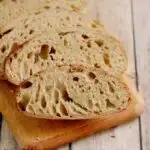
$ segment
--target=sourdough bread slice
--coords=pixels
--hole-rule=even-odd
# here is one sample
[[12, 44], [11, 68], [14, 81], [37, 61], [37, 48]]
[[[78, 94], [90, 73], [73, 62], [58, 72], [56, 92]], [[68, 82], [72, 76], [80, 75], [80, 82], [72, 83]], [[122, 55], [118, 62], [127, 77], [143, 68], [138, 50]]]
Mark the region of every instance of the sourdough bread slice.
[[64, 66], [57, 68], [50, 68], [43, 72], [37, 75], [32, 77], [28, 80], [21, 84], [17, 92], [16, 97], [18, 108], [25, 113], [32, 116], [43, 118], [52, 119], [50, 118], [57, 119], [59, 118], [64, 119], [76, 119], [95, 118], [105, 116], [109, 116], [114, 113], [118, 113], [127, 109], [131, 102], [134, 101], [132, 93], [130, 93], [128, 86], [120, 79], [105, 72], [100, 69], [89, 68], [81, 66]]
[[14, 84], [18, 85], [29, 78], [33, 75], [39, 72], [44, 70], [49, 67], [63, 65], [77, 64], [79, 65], [81, 64], [85, 66], [90, 66], [100, 68], [113, 74], [118, 75], [124, 72], [126, 68], [127, 64], [127, 60], [126, 56], [125, 51], [121, 44], [114, 38], [105, 33], [98, 30], [84, 27], [79, 27], [77, 28], [69, 28], [61, 29], [55, 32], [50, 30], [43, 34], [35, 38], [28, 42], [18, 50], [9, 55], [6, 61], [5, 68], [5, 73], [8, 80]]
[[[4, 1], [0, 2], [0, 33], [2, 33], [6, 31], [10, 28], [11, 28], [15, 27], [20, 20], [26, 17], [30, 14], [34, 13], [38, 13], [52, 9], [58, 9], [56, 10], [66, 9], [72, 11], [82, 11], [82, 13], [85, 9], [85, 1], [83, 0], [70, 1], [70, 0], [32, 0], [19, 0], [15, 1], [11, 0], [2, 0]], [[18, 9], [15, 9], [16, 8]]]
[[20, 45], [43, 33], [45, 31], [49, 29], [55, 30], [59, 30], [62, 28], [66, 27], [70, 27], [73, 29], [74, 27], [83, 26], [90, 26], [90, 28], [96, 28], [96, 26], [99, 30], [104, 31], [104, 30], [103, 26], [102, 26], [96, 22], [88, 18], [88, 17], [81, 13], [71, 11], [63, 10], [59, 11], [56, 9], [52, 10], [50, 10], [46, 12], [39, 14], [34, 15], [36, 14], [31, 15], [27, 18], [26, 19], [21, 21], [15, 28], [10, 29], [4, 33], [1, 37], [0, 41], [0, 72], [1, 78], [3, 74], [4, 76], [4, 62], [9, 53], [15, 49], [16, 49], [15, 44]]

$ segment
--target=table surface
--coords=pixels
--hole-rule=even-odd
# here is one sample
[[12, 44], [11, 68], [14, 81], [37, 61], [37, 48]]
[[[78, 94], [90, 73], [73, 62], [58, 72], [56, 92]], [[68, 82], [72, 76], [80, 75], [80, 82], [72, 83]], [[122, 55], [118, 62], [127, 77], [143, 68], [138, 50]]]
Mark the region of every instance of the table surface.
[[[95, 19], [99, 19], [104, 24], [106, 28], [111, 34], [120, 39], [125, 46], [128, 54], [129, 60], [129, 71], [128, 75], [133, 81], [136, 85], [138, 91], [143, 95], [145, 102], [145, 110], [142, 116], [134, 121], [128, 124], [118, 127], [109, 130], [89, 137], [67, 145], [57, 150], [150, 150], [150, 117], [150, 103], [149, 99], [150, 93], [150, 69], [149, 65], [150, 61], [150, 9], [150, 0], [89, 0], [89, 12]], [[6, 123], [3, 120], [1, 129], [0, 150], [17, 150], [18, 148], [16, 143], [8, 128]]]

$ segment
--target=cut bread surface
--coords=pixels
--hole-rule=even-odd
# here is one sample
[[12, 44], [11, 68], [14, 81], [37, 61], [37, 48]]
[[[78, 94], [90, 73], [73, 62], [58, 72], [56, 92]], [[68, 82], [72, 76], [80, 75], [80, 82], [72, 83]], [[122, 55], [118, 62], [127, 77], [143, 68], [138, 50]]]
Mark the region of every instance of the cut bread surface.
[[72, 66], [68, 67], [63, 65], [63, 67], [47, 69], [46, 71], [40, 73], [40, 74], [33, 77], [21, 84], [19, 89], [17, 90], [17, 94], [16, 98], [19, 109], [23, 111], [29, 115], [34, 115], [38, 117], [51, 119], [49, 118], [60, 118], [64, 119], [70, 118], [74, 119], [95, 118], [100, 117], [104, 115], [110, 115], [122, 111], [127, 108], [132, 98], [131, 94], [126, 84], [121, 81], [117, 78], [113, 76], [108, 74], [100, 69], [87, 68], [80, 66]]
[[[2, 33], [9, 29], [14, 27], [17, 26], [17, 22], [18, 22], [22, 19], [33, 13], [38, 13], [54, 9], [60, 10], [62, 9], [66, 9], [72, 11], [81, 11], [83, 12], [85, 7], [84, 6], [86, 2], [83, 0], [77, 0], [73, 1], [67, 0], [30, 0], [16, 0], [18, 1], [10, 0], [4, 0], [0, 1], [0, 33]], [[15, 9], [16, 8], [18, 9]]]
[[[20, 45], [43, 33], [43, 32], [48, 30], [49, 29], [55, 30], [57, 31], [65, 27], [71, 27], [73, 28], [79, 26], [89, 26], [92, 28], [98, 27], [101, 30], [103, 30], [103, 26], [102, 26], [96, 22], [87, 18], [85, 15], [77, 12], [70, 11], [70, 12], [66, 10], [57, 11], [57, 9], [53, 9], [55, 10], [52, 10], [35, 15], [36, 14], [31, 15], [24, 20], [23, 20], [14, 28], [10, 29], [4, 33], [1, 37], [0, 48], [0, 58], [1, 56], [0, 63], [0, 73], [3, 74], [4, 72], [4, 62], [6, 58], [12, 50], [13, 48], [14, 50], [14, 44], [16, 44]], [[68, 18], [69, 16], [69, 20]]]
[[101, 31], [87, 27], [79, 27], [74, 29], [70, 28], [63, 28], [59, 30], [54, 32], [55, 31], [50, 30], [26, 43], [24, 46], [10, 55], [6, 61], [5, 68], [5, 73], [9, 81], [17, 85], [39, 72], [44, 70], [49, 67], [62, 65], [66, 65], [75, 64], [93, 67], [97, 68], [101, 68], [104, 70], [116, 75], [123, 73], [126, 69], [127, 64], [127, 60], [124, 48], [122, 46], [116, 39]]

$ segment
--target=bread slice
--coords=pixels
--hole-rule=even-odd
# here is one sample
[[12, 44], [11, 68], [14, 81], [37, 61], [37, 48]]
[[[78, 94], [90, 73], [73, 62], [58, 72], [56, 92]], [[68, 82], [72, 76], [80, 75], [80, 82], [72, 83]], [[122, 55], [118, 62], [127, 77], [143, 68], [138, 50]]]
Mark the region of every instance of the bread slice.
[[16, 49], [15, 45], [21, 45], [21, 44], [26, 42], [37, 36], [45, 31], [49, 29], [56, 30], [58, 30], [65, 27], [70, 27], [72, 28], [80, 26], [90, 26], [90, 28], [96, 28], [96, 27], [100, 30], [104, 30], [103, 26], [102, 26], [96, 22], [90, 19], [86, 16], [84, 14], [73, 11], [69, 11], [65, 10], [58, 11], [57, 9], [53, 10], [50, 10], [46, 12], [44, 12], [40, 14], [35, 14], [31, 15], [27, 18], [26, 19], [21, 21], [15, 28], [10, 29], [4, 33], [3, 34], [0, 38], [1, 42], [0, 43], [0, 73], [1, 79], [4, 75], [4, 62], [9, 53], [15, 49]]
[[50, 68], [36, 76], [32, 77], [28, 80], [21, 84], [19, 90], [18, 88], [16, 99], [18, 106], [21, 111], [25, 112], [25, 114], [37, 117], [51, 119], [81, 119], [98, 118], [104, 116], [111, 115], [115, 113], [118, 113], [125, 110], [129, 107], [130, 103], [135, 100], [127, 85], [120, 79], [105, 72], [100, 69], [89, 68], [81, 66], [63, 66], [58, 68]]
[[[85, 1], [83, 0], [69, 1], [71, 0], [43, 0], [16, 0], [4, 0], [0, 2], [0, 17], [1, 15], [0, 22], [0, 33], [2, 33], [6, 31], [10, 28], [11, 28], [15, 27], [20, 20], [26, 17], [30, 14], [34, 13], [38, 13], [52, 9], [59, 9], [57, 10], [65, 9], [73, 11], [84, 11], [85, 9]], [[18, 9], [15, 9], [16, 8]]]
[[113, 74], [118, 75], [122, 73], [126, 70], [127, 64], [127, 60], [126, 56], [125, 51], [121, 44], [114, 38], [105, 33], [98, 30], [84, 27], [79, 27], [77, 28], [69, 28], [61, 29], [55, 32], [51, 30], [47, 31], [46, 33], [39, 36], [33, 39], [27, 43], [18, 50], [9, 55], [6, 61], [5, 68], [5, 73], [8, 80], [14, 84], [18, 85], [29, 78], [33, 75], [39, 72], [44, 70], [49, 67], [62, 65], [77, 64], [81, 64], [85, 66], [90, 66], [98, 68], [102, 68], [103, 70], [111, 72]]
[[[10, 84], [6, 84], [6, 82], [1, 81], [0, 84], [0, 112], [2, 112], [3, 116], [3, 117], [7, 122], [10, 129], [17, 141], [21, 149], [40, 150], [54, 149], [64, 144], [70, 143], [78, 139], [94, 133], [114, 127], [132, 120], [138, 116], [140, 115], [143, 110], [143, 102], [141, 98], [139, 98], [136, 92], [131, 92], [135, 94], [133, 94], [133, 99], [130, 104], [128, 108], [123, 111], [119, 113], [115, 113], [109, 117], [107, 116], [101, 119], [86, 120], [76, 121], [67, 121], [49, 120], [29, 117], [24, 115], [20, 112], [18, 110], [16, 106], [14, 93], [12, 91]], [[131, 88], [131, 84], [125, 81], [128, 85], [129, 88]]]

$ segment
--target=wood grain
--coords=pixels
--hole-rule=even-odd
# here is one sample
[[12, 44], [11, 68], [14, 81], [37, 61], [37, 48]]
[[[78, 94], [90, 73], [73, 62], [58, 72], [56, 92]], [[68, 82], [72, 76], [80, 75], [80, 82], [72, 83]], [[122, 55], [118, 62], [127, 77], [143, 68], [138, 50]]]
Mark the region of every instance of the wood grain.
[[150, 1], [148, 0], [133, 0], [133, 8], [134, 22], [135, 42], [136, 57], [137, 63], [137, 67], [138, 83], [138, 87], [140, 92], [144, 94], [143, 95], [145, 100], [145, 110], [143, 115], [141, 118], [141, 136], [142, 150], [149, 150], [150, 148], [150, 103], [150, 99], [149, 101], [150, 95]]
[[[129, 68], [128, 73], [131, 78], [135, 84], [135, 63], [134, 58], [133, 39], [132, 26], [131, 9], [131, 5], [130, 0], [112, 0], [114, 1], [106, 0], [97, 0], [95, 5], [97, 8], [99, 19], [105, 25], [106, 29], [121, 40], [125, 46], [128, 54], [129, 60]], [[110, 150], [108, 149], [115, 150], [140, 150], [140, 145], [139, 128], [139, 124], [138, 120], [135, 121], [129, 124], [119, 127], [116, 128], [103, 133], [104, 134], [98, 134], [95, 136], [88, 138], [85, 140], [79, 141], [73, 144], [72, 147], [73, 150], [85, 150], [83, 149], [92, 150]]]

